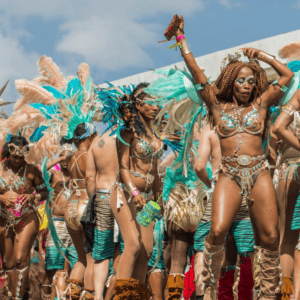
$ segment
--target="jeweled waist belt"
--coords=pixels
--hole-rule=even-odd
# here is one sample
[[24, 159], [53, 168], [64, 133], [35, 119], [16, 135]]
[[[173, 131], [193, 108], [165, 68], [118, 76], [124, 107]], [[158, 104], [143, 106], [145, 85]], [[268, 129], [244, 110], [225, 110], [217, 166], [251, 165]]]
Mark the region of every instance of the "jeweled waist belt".
[[237, 157], [223, 156], [222, 157], [222, 161], [228, 163], [232, 162], [237, 163], [242, 166], [247, 166], [254, 162], [258, 161], [259, 162], [263, 161], [266, 157], [266, 155], [264, 154], [262, 155], [260, 155], [252, 157], [248, 155], [238, 155]]
[[97, 193], [103, 193], [108, 194], [112, 191], [109, 189], [99, 189], [98, 188]]
[[226, 165], [228, 166], [222, 166], [221, 164], [222, 168], [228, 169], [227, 170], [227, 171], [235, 175], [243, 177], [248, 176], [250, 176], [254, 174], [258, 171], [265, 167], [266, 166], [266, 162], [264, 161], [259, 163], [258, 164], [251, 168], [243, 168], [241, 169], [233, 167]]

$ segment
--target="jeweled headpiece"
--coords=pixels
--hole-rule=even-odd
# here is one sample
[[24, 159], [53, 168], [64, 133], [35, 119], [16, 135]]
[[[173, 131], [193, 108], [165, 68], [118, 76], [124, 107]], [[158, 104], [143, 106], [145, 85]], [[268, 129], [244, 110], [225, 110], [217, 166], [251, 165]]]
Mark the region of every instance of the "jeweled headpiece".
[[232, 54], [232, 53], [227, 55], [221, 62], [220, 69], [221, 67], [221, 71], [230, 63], [237, 61], [240, 61], [242, 51], [238, 50], [240, 51], [237, 51]]

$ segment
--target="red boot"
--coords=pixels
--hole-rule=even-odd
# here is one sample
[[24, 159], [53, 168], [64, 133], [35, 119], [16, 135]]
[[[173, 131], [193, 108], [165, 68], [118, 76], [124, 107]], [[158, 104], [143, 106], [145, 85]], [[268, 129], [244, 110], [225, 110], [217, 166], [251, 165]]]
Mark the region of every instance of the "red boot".
[[254, 283], [253, 281], [252, 270], [251, 260], [249, 256], [245, 258], [245, 255], [241, 255], [240, 258], [240, 280], [239, 284], [238, 293], [239, 300], [252, 300], [252, 294]]
[[234, 300], [233, 291], [232, 289], [233, 287], [234, 282], [235, 266], [227, 266], [226, 268], [222, 268], [221, 271], [221, 276], [219, 280], [218, 293], [218, 299], [221, 300]]

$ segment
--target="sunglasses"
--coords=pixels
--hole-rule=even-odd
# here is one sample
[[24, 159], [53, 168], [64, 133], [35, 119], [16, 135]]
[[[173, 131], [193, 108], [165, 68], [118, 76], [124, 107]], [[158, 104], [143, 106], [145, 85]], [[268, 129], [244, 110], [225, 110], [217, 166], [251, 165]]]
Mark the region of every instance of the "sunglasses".
[[237, 78], [236, 81], [240, 86], [244, 86], [247, 81], [250, 85], [255, 86], [255, 79], [253, 75], [251, 75], [246, 78]]
[[26, 146], [17, 146], [14, 144], [10, 143], [8, 146], [9, 147], [9, 151], [12, 156], [17, 156], [21, 157], [27, 155], [29, 151], [27, 144]]

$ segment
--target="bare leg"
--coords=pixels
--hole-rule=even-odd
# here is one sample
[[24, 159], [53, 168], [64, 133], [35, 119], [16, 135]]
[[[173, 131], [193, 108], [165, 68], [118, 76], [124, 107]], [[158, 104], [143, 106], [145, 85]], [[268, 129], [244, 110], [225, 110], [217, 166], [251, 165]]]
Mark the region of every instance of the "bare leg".
[[99, 261], [95, 261], [94, 266], [94, 276], [95, 296], [95, 300], [103, 300], [103, 294], [105, 286], [106, 281], [108, 276], [109, 270], [109, 259], [104, 259], [106, 260]]
[[[136, 260], [140, 251], [141, 247], [141, 236], [140, 227], [136, 220], [136, 210], [132, 202], [128, 203], [122, 191], [121, 194], [123, 205], [117, 210], [117, 191], [113, 190], [111, 194], [110, 201], [111, 208], [114, 215], [119, 225], [120, 230], [125, 244], [124, 251], [121, 257], [117, 273], [117, 279], [128, 279], [132, 277], [133, 272]], [[153, 242], [153, 238], [151, 241]]]
[[133, 278], [139, 280], [139, 283], [144, 284], [146, 283], [146, 276], [148, 265], [148, 263], [151, 257], [153, 250], [153, 234], [154, 222], [148, 227], [144, 227], [139, 225], [141, 234], [142, 243], [140, 251], [136, 260], [136, 261], [133, 272]]
[[[280, 263], [282, 268], [283, 276], [292, 277], [294, 261], [294, 249], [298, 242], [299, 232], [291, 229], [291, 223], [295, 206], [296, 201], [299, 194], [299, 185], [297, 181], [291, 180], [280, 180], [278, 186], [277, 192], [278, 200], [279, 213], [280, 239]], [[292, 167], [292, 172], [294, 171]]]
[[201, 296], [204, 295], [204, 284], [203, 284], [201, 276], [202, 276], [203, 264], [203, 252], [195, 252], [194, 261], [194, 268], [195, 278], [196, 294], [197, 296]]
[[[28, 281], [30, 257], [30, 252], [33, 245], [35, 239], [38, 233], [39, 225], [39, 221], [36, 213], [30, 213], [24, 217], [22, 221], [23, 222], [22, 226], [17, 230], [18, 240], [15, 236], [14, 246], [15, 268], [15, 282], [17, 282], [17, 277], [21, 284], [16, 286], [16, 288], [20, 287], [19, 293], [18, 297], [22, 298], [28, 285]], [[17, 292], [14, 291], [13, 295], [17, 296]], [[21, 280], [19, 276], [23, 276]]]
[[91, 253], [88, 253], [86, 254], [87, 266], [85, 270], [84, 277], [84, 287], [90, 290], [94, 290], [95, 289], [94, 282], [94, 267], [95, 261], [92, 257]]
[[295, 251], [294, 258], [294, 279], [293, 292], [293, 296], [291, 296], [291, 299], [300, 300], [300, 252], [297, 248]]
[[113, 261], [113, 266], [114, 274], [110, 279], [110, 283], [105, 296], [105, 300], [112, 300], [114, 296], [114, 287], [116, 280], [117, 269], [118, 269], [120, 258], [120, 249], [119, 244], [118, 242], [115, 246], [114, 256]]
[[67, 226], [68, 231], [71, 237], [77, 252], [78, 258], [78, 260], [71, 272], [70, 277], [70, 279], [76, 280], [82, 282], [84, 277], [85, 269], [87, 264], [86, 255], [84, 248], [84, 235], [83, 231], [75, 230], [72, 229]]
[[264, 170], [258, 177], [252, 191], [251, 197], [252, 196], [254, 200], [250, 206], [250, 215], [253, 222], [253, 226], [257, 228], [259, 241], [255, 241], [263, 248], [272, 251], [278, 250], [279, 243], [278, 224], [279, 220], [278, 215], [278, 208], [276, 196], [272, 180], [268, 171]]
[[152, 294], [152, 300], [164, 300], [163, 292], [164, 290], [164, 272], [153, 272], [155, 273], [151, 273], [148, 277], [148, 283], [150, 287]]

